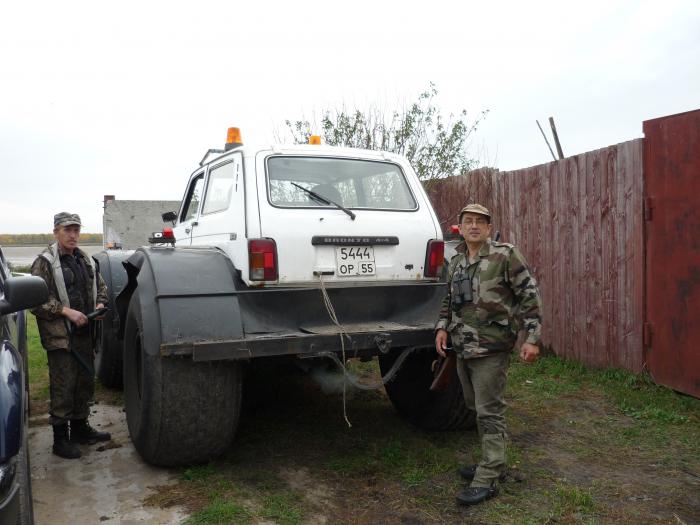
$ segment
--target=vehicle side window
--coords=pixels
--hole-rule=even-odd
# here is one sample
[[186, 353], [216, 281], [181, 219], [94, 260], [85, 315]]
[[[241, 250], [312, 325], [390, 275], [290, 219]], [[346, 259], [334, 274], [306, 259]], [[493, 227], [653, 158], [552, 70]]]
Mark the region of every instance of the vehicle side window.
[[190, 185], [180, 219], [181, 223], [195, 218], [199, 209], [202, 198], [204, 179], [204, 174], [201, 174], [194, 179]]
[[235, 164], [229, 161], [228, 163], [218, 166], [210, 170], [209, 175], [209, 180], [206, 192], [202, 213], [207, 214], [222, 211], [228, 208], [233, 188]]

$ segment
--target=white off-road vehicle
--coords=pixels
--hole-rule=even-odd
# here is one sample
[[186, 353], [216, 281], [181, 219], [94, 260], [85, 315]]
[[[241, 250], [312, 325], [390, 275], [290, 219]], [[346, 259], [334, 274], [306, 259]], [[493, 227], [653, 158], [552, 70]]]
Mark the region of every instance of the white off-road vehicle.
[[113, 298], [111, 312], [104, 327], [97, 368], [99, 377], [110, 386], [124, 385], [128, 426], [136, 448], [147, 461], [161, 465], [185, 464], [207, 460], [223, 451], [233, 440], [239, 418], [244, 364], [257, 359], [334, 358], [341, 366], [350, 358], [368, 359], [378, 355], [382, 374], [393, 376], [385, 388], [398, 411], [423, 428], [442, 429], [464, 425], [469, 418], [456, 380], [445, 390], [431, 391], [435, 353], [433, 327], [446, 288], [442, 281], [443, 243], [438, 221], [419, 179], [404, 157], [385, 152], [311, 145], [253, 147], [242, 144], [234, 127], [224, 150], [209, 150], [189, 179], [179, 211], [163, 215], [172, 225], [153, 239], [160, 244], [130, 252], [107, 251], [96, 256]]

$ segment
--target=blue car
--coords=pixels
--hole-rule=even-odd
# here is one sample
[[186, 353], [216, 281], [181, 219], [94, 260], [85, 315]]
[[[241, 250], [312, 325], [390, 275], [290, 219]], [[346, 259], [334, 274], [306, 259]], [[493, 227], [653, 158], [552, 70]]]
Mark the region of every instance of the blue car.
[[0, 247], [0, 525], [33, 525], [33, 513], [28, 448], [28, 416], [29, 400], [27, 367], [26, 320], [24, 309], [44, 303], [49, 296], [45, 282], [41, 278], [30, 276], [12, 277]]

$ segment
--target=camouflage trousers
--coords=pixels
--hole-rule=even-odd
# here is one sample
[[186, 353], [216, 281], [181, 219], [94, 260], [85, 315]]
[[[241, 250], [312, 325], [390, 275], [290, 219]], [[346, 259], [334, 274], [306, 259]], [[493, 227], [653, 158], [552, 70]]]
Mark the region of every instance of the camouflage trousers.
[[467, 408], [476, 412], [478, 429], [482, 448], [482, 456], [471, 484], [472, 487], [491, 487], [506, 469], [506, 427], [505, 416], [506, 404], [503, 398], [506, 385], [508, 367], [510, 359], [510, 352], [502, 352], [482, 357], [467, 359], [457, 358], [457, 370]]
[[[94, 396], [94, 376], [88, 373], [70, 352], [63, 349], [55, 349], [47, 352], [50, 381], [50, 397], [49, 424], [54, 425], [61, 425], [72, 419], [86, 419], [89, 414], [88, 404]], [[94, 356], [92, 344], [89, 334], [75, 334], [72, 341], [73, 351], [80, 354], [85, 362], [94, 365]]]

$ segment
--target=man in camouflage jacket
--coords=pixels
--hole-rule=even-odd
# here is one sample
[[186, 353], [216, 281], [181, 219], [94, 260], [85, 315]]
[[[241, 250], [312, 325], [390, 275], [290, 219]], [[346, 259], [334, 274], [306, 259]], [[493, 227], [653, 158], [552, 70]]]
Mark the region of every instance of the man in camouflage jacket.
[[87, 421], [89, 410], [88, 404], [94, 393], [94, 351], [87, 314], [107, 304], [107, 289], [90, 257], [77, 247], [81, 224], [80, 217], [76, 214], [62, 212], [54, 216], [54, 235], [57, 241], [45, 249], [33, 263], [31, 273], [45, 279], [49, 290], [49, 301], [31, 310], [36, 317], [42, 345], [47, 351], [50, 380], [50, 421], [54, 434], [53, 453], [63, 458], [72, 459], [80, 457], [81, 453], [76, 444], [110, 440], [110, 435], [105, 432], [99, 432], [90, 426]]
[[436, 350], [442, 357], [446, 355], [448, 331], [457, 357], [457, 370], [467, 407], [476, 412], [478, 429], [482, 445], [482, 458], [479, 464], [460, 468], [460, 475], [472, 483], [457, 496], [458, 503], [470, 505], [479, 503], [497, 494], [497, 481], [504, 476], [506, 464], [505, 446], [506, 434], [504, 393], [510, 354], [515, 344], [519, 328], [526, 332], [526, 339], [520, 350], [520, 357], [527, 362], [533, 362], [538, 356], [541, 333], [541, 302], [537, 285], [522, 254], [513, 245], [491, 241], [490, 211], [478, 204], [471, 204], [462, 209], [459, 216], [460, 233], [466, 240], [457, 247], [457, 253], [451, 260], [447, 271], [448, 293], [443, 302], [436, 328]]

